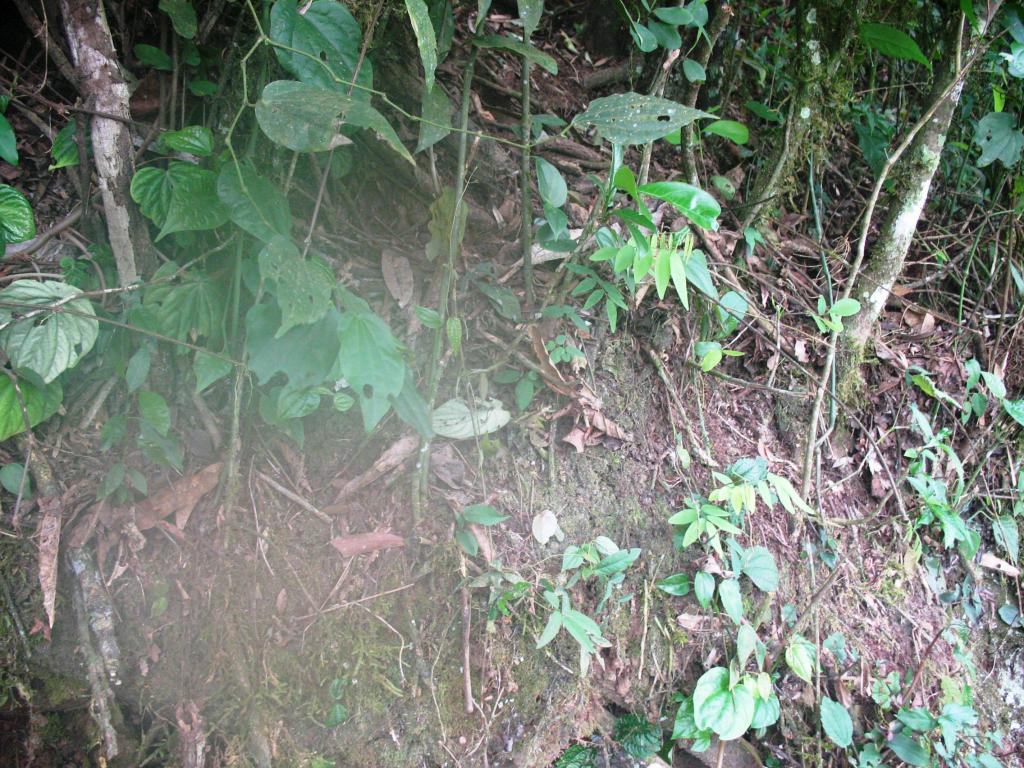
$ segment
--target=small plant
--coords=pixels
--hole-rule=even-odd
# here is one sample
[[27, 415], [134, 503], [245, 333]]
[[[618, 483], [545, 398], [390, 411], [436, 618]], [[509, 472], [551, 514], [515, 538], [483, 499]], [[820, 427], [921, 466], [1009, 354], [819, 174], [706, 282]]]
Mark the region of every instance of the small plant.
[[474, 504], [464, 508], [461, 514], [456, 514], [456, 527], [454, 537], [459, 546], [471, 557], [476, 557], [479, 553], [479, 544], [469, 526], [474, 525], [489, 527], [496, 525], [507, 519], [506, 515], [500, 514], [493, 506], [484, 504]]
[[813, 312], [810, 313], [818, 328], [819, 332], [824, 333], [830, 332], [841, 333], [844, 327], [842, 322], [844, 318], [854, 316], [860, 311], [861, 306], [858, 300], [850, 298], [841, 299], [830, 305], [824, 296], [819, 295], [817, 299], [817, 313]]

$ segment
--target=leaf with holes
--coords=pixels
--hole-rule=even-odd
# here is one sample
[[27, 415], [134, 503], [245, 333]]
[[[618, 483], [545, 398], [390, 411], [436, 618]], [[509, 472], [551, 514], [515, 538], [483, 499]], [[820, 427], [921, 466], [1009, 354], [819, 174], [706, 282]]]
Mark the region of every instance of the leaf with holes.
[[[273, 42], [285, 47], [275, 47], [274, 51], [283, 68], [304, 83], [320, 86], [368, 102], [370, 95], [367, 90], [373, 86], [373, 70], [369, 59], [360, 60], [362, 34], [359, 25], [343, 4], [328, 0], [315, 0], [300, 13], [295, 0], [277, 0], [271, 11], [270, 36]], [[358, 76], [354, 82], [360, 87], [352, 88], [358, 65]]]
[[0, 184], [0, 245], [23, 242], [32, 239], [36, 233], [33, 210], [29, 201], [21, 192], [6, 184]]
[[1005, 167], [1012, 167], [1019, 161], [1024, 144], [1024, 134], [1016, 126], [1016, 119], [1012, 114], [1004, 112], [991, 112], [978, 121], [975, 131], [974, 142], [983, 150], [977, 162], [978, 167], [985, 167], [998, 159]]
[[401, 348], [385, 321], [368, 309], [344, 312], [337, 332], [340, 340], [339, 361], [342, 374], [355, 392], [359, 401], [365, 430], [369, 432], [380, 420], [390, 408], [390, 398], [399, 396], [404, 384], [406, 365], [401, 353]]
[[[61, 282], [51, 281], [17, 280], [0, 292], [0, 325], [6, 326], [0, 332], [0, 345], [16, 369], [27, 369], [37, 374], [44, 383], [49, 383], [66, 370], [76, 365], [81, 358], [91, 350], [97, 338], [98, 324], [92, 304], [78, 289]], [[24, 315], [34, 310], [41, 311], [37, 316], [14, 322], [15, 317]], [[46, 308], [59, 304], [52, 312]]]
[[246, 349], [248, 366], [255, 373], [260, 384], [264, 384], [279, 373], [284, 373], [295, 387], [318, 385], [328, 379], [336, 365], [340, 346], [338, 331], [341, 315], [333, 309], [317, 323], [295, 327], [279, 338], [276, 334], [281, 322], [280, 310], [273, 304], [260, 304], [251, 308], [246, 315]]
[[573, 125], [593, 125], [604, 139], [613, 144], [627, 145], [647, 143], [661, 138], [699, 118], [714, 118], [711, 114], [684, 106], [666, 99], [629, 92], [596, 99], [589, 104], [586, 110], [573, 120]]
[[[27, 413], [29, 428], [33, 428], [52, 416], [58, 409], [62, 401], [63, 393], [59, 382], [53, 382], [41, 388], [37, 387], [24, 379], [18, 379], [18, 388], [21, 394], [20, 398], [11, 377], [0, 374], [0, 443], [26, 430], [25, 417]], [[21, 408], [24, 401], [24, 412]]]
[[333, 281], [326, 268], [304, 259], [291, 239], [278, 235], [266, 245], [259, 255], [259, 266], [261, 277], [265, 280], [273, 281], [275, 295], [282, 314], [281, 325], [274, 337], [280, 338], [293, 326], [311, 324], [323, 318], [332, 306], [331, 297]]
[[261, 175], [248, 163], [226, 163], [221, 170], [217, 182], [217, 192], [220, 200], [226, 206], [231, 221], [260, 240], [268, 242], [279, 236], [288, 236], [291, 230], [292, 218], [289, 203], [278, 187]]

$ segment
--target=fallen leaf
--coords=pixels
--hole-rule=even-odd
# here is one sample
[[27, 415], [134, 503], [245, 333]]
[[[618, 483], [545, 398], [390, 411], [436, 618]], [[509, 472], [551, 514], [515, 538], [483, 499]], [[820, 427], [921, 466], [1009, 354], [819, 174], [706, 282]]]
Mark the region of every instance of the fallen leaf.
[[415, 286], [415, 278], [409, 261], [406, 257], [399, 255], [388, 249], [383, 249], [381, 256], [381, 267], [385, 284], [392, 296], [401, 308], [405, 308], [412, 300]]
[[984, 552], [979, 559], [979, 565], [984, 568], [989, 569], [1010, 577], [1015, 578], [1020, 575], [1020, 569], [990, 552]]
[[676, 620], [679, 627], [684, 630], [689, 631], [698, 631], [703, 627], [709, 617], [695, 614], [683, 613], [677, 616]]
[[539, 544], [543, 546], [547, 544], [553, 536], [559, 541], [564, 540], [564, 533], [561, 529], [554, 513], [550, 510], [544, 510], [534, 517], [532, 523], [532, 534]]
[[175, 524], [178, 529], [184, 528], [200, 498], [214, 489], [219, 481], [222, 464], [218, 461], [191, 475], [180, 478], [170, 485], [154, 493], [144, 500], [130, 507], [120, 507], [112, 510], [111, 520], [131, 520], [133, 508], [135, 524], [140, 532], [154, 527], [165, 518], [175, 514]]
[[478, 402], [474, 411], [464, 400], [453, 398], [440, 406], [432, 413], [431, 424], [434, 432], [439, 436], [457, 440], [462, 440], [495, 432], [508, 424], [511, 419], [511, 413], [505, 409], [501, 401], [493, 398]]
[[43, 594], [43, 605], [51, 629], [54, 623], [56, 590], [58, 571], [58, 557], [62, 518], [62, 509], [59, 499], [55, 497], [42, 497], [37, 501], [42, 514], [37, 531], [39, 553], [38, 558], [39, 581]]
[[341, 478], [334, 480], [331, 484], [340, 489], [333, 505], [322, 509], [327, 514], [333, 514], [345, 509], [338, 504], [341, 500], [361, 490], [385, 474], [398, 467], [417, 452], [421, 439], [416, 435], [409, 434], [402, 437], [390, 446], [374, 463], [369, 470], [355, 478], [345, 481]]
[[337, 537], [331, 540], [331, 545], [342, 555], [348, 557], [354, 557], [358, 555], [381, 550], [404, 547], [406, 541], [401, 537], [391, 533], [379, 532], [364, 533]]

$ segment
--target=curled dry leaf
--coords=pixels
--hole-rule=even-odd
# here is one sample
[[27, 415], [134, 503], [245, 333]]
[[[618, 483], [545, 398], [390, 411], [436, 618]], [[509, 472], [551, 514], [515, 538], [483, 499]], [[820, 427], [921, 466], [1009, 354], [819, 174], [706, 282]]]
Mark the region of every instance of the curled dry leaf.
[[332, 539], [331, 544], [341, 555], [348, 557], [353, 557], [365, 553], [401, 547], [405, 546], [405, 540], [401, 537], [394, 534], [383, 532], [373, 532], [369, 533], [340, 536]]
[[401, 308], [405, 308], [413, 298], [415, 286], [415, 277], [408, 259], [388, 249], [384, 249], [381, 255], [381, 267], [384, 280], [389, 292]]
[[326, 513], [332, 514], [343, 510], [337, 504], [345, 498], [361, 490], [392, 470], [399, 466], [416, 453], [419, 446], [420, 440], [417, 435], [412, 434], [404, 436], [391, 445], [374, 463], [371, 468], [358, 477], [345, 481], [341, 477], [331, 483], [340, 489], [334, 504], [322, 510]]
[[[112, 510], [111, 521], [117, 522], [130, 520], [133, 507], [135, 512], [134, 521], [139, 531], [144, 531], [156, 526], [165, 518], [175, 514], [175, 525], [179, 530], [184, 528], [200, 498], [214, 489], [219, 481], [222, 464], [218, 461], [189, 476], [180, 478], [170, 485], [131, 507], [122, 507]], [[109, 522], [107, 527], [113, 527]]]
[[38, 502], [41, 513], [37, 534], [39, 551], [38, 562], [39, 580], [43, 595], [43, 603], [50, 629], [53, 625], [55, 613], [55, 602], [58, 568], [58, 555], [62, 520], [60, 499], [53, 497], [41, 497]]

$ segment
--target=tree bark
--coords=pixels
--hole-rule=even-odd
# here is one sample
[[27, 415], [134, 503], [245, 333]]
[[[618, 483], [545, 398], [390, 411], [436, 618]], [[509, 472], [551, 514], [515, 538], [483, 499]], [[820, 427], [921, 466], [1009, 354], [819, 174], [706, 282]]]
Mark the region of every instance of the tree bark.
[[129, 189], [134, 170], [133, 152], [129, 125], [130, 119], [128, 86], [119, 62], [101, 0], [61, 0], [60, 4], [72, 59], [78, 74], [80, 92], [89, 102], [89, 107], [99, 112], [120, 116], [123, 121], [93, 116], [91, 139], [110, 243], [118, 270], [120, 284], [124, 286], [137, 282], [140, 276], [151, 271], [152, 262], [151, 249], [145, 223], [130, 197]]

